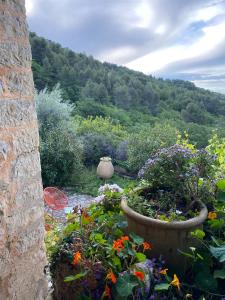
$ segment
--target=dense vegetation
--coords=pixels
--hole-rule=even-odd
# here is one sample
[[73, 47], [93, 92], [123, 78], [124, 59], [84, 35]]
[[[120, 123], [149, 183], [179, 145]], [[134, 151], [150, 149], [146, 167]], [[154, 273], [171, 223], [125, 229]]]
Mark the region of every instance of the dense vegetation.
[[41, 154], [44, 184], [66, 185], [81, 181], [88, 176], [81, 175], [81, 170], [91, 172], [90, 169], [98, 163], [100, 157], [104, 155], [110, 155], [118, 165], [125, 167], [130, 173], [137, 173], [148, 157], [159, 148], [170, 146], [176, 142], [178, 132], [188, 132], [190, 141], [199, 148], [207, 145], [208, 140], [212, 135], [212, 130], [218, 129], [218, 135], [225, 136], [225, 96], [195, 87], [192, 83], [179, 80], [163, 80], [108, 63], [102, 63], [84, 54], [77, 54], [70, 50], [62, 47], [58, 44], [39, 37], [31, 32], [30, 39], [32, 48], [34, 81], [38, 93], [38, 111], [41, 139]]

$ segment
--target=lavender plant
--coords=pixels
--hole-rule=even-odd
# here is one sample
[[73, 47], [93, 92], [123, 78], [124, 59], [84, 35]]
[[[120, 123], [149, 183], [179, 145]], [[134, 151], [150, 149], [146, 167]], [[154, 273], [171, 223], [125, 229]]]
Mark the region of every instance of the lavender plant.
[[[153, 210], [157, 212], [161, 210], [174, 213], [182, 218], [181, 214], [175, 212], [179, 211], [186, 213], [191, 210], [192, 212], [196, 208], [200, 200], [210, 205], [215, 197], [215, 184], [213, 176], [213, 165], [216, 157], [211, 155], [205, 150], [197, 150], [193, 151], [176, 144], [168, 148], [163, 148], [156, 152], [151, 158], [147, 160], [145, 164], [139, 172], [139, 177], [146, 180], [148, 184], [141, 194], [145, 199], [144, 203], [148, 202]], [[153, 211], [150, 208], [149, 211]]]

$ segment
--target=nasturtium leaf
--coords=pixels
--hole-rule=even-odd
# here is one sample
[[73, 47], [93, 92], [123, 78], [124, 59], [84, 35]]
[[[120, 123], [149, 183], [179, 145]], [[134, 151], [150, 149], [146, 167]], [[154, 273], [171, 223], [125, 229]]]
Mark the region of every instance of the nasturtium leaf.
[[215, 270], [213, 276], [215, 278], [225, 279], [225, 268], [220, 270]]
[[143, 243], [144, 241], [145, 240], [141, 237], [132, 232], [131, 234], [130, 232], [130, 236], [134, 242], [135, 243], [139, 245]]
[[219, 180], [216, 184], [219, 189], [224, 192], [225, 192], [225, 179], [220, 179], [222, 180]]
[[201, 272], [201, 271], [196, 275], [195, 280], [195, 282], [197, 286], [198, 286], [202, 289], [208, 291], [213, 292], [217, 290], [217, 281], [212, 275], [210, 272], [204, 272], [206, 271]]
[[64, 282], [70, 282], [84, 277], [87, 273], [86, 270], [85, 272], [79, 273], [75, 275], [72, 275], [65, 277]]
[[168, 290], [168, 289], [170, 286], [170, 284], [166, 283], [162, 283], [155, 285], [154, 290], [157, 291], [163, 291]]
[[132, 294], [134, 287], [138, 286], [139, 283], [138, 280], [136, 276], [127, 274], [128, 275], [124, 275], [120, 277], [119, 277], [116, 283], [115, 287], [120, 297], [125, 297], [125, 298], [131, 295], [133, 295]]
[[136, 255], [135, 255], [139, 262], [144, 262], [146, 259], [146, 255], [140, 252], [137, 252]]
[[221, 245], [223, 246], [216, 247], [210, 246], [210, 251], [213, 256], [219, 260], [219, 262], [224, 262], [225, 260], [225, 245]]
[[224, 225], [225, 221], [222, 219], [216, 219], [208, 221], [211, 229], [217, 230], [221, 229]]

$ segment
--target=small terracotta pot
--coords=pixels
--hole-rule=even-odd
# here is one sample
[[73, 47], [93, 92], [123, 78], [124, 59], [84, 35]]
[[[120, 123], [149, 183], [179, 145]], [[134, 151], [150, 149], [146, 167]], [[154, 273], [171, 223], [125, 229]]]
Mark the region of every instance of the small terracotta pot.
[[100, 162], [97, 168], [97, 175], [101, 178], [105, 179], [109, 179], [113, 176], [114, 172], [114, 168], [110, 157], [102, 157], [100, 160]]
[[128, 223], [128, 233], [133, 232], [142, 237], [148, 242], [152, 244], [152, 250], [146, 253], [148, 257], [159, 257], [161, 254], [164, 258], [167, 266], [173, 268], [177, 268], [185, 270], [187, 266], [187, 260], [185, 256], [179, 253], [178, 249], [185, 252], [190, 251], [189, 247], [193, 247], [197, 246], [196, 240], [191, 237], [190, 232], [198, 228], [202, 229], [202, 223], [206, 220], [208, 213], [206, 206], [200, 201], [201, 208], [200, 212], [198, 216], [185, 221], [177, 221], [169, 222], [163, 221], [156, 219], [151, 218], [140, 214], [131, 209], [127, 204], [126, 198], [122, 198], [121, 205], [123, 211], [126, 216]]

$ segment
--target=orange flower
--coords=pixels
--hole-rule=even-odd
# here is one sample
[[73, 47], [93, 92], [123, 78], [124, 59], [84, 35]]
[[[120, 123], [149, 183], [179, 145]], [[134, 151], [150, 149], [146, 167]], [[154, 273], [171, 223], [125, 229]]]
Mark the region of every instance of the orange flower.
[[162, 269], [159, 273], [163, 275], [167, 275], [168, 268], [164, 268], [166, 269]]
[[52, 229], [52, 225], [48, 224], [45, 224], [45, 230], [48, 231], [52, 230], [53, 228]]
[[217, 216], [216, 212], [209, 212], [208, 215], [208, 219], [213, 220], [217, 218]]
[[121, 241], [124, 242], [125, 241], [129, 241], [129, 237], [127, 236], [123, 236], [122, 238], [121, 236]]
[[180, 282], [176, 274], [174, 274], [174, 277], [171, 283], [170, 284], [177, 287], [179, 291], [180, 287]]
[[112, 245], [113, 249], [114, 249], [118, 251], [119, 253], [123, 247], [124, 249], [124, 247], [123, 243], [121, 239], [119, 239], [113, 242], [113, 247]]
[[112, 283], [114, 283], [115, 284], [117, 280], [115, 274], [111, 271], [107, 274], [106, 279], [108, 279], [112, 281]]
[[144, 250], [151, 250], [152, 248], [151, 244], [147, 243], [149, 242], [144, 242], [143, 245]]
[[78, 250], [73, 256], [73, 260], [72, 264], [75, 266], [76, 265], [80, 262], [81, 258], [81, 254]]
[[137, 272], [134, 272], [134, 275], [139, 279], [142, 281], [144, 281], [145, 276], [143, 272], [139, 271], [135, 271]]
[[106, 297], [110, 297], [111, 296], [110, 293], [111, 292], [109, 287], [106, 285], [105, 288], [105, 292], [104, 293]]

